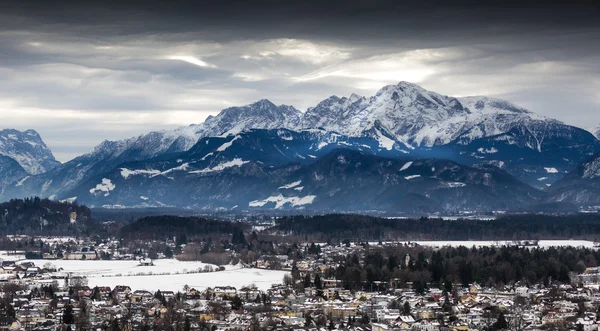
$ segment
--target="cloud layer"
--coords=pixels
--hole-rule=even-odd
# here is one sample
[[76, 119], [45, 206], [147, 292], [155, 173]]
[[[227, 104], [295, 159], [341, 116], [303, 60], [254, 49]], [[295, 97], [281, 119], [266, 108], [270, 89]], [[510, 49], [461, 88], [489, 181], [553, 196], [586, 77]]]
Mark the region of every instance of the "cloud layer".
[[600, 124], [600, 32], [597, 8], [571, 2], [540, 7], [531, 3], [489, 2], [484, 6], [463, 2], [426, 2], [409, 5], [387, 1], [305, 2], [301, 3], [241, 2], [216, 3], [186, 2], [65, 2], [5, 1], [0, 6], [0, 119], [3, 127], [38, 129], [61, 162], [88, 151], [101, 140], [124, 138], [149, 131], [196, 123], [228, 106], [246, 104], [262, 98], [304, 109], [331, 95], [371, 94], [384, 85], [406, 80], [444, 94], [460, 96], [481, 94], [505, 98], [538, 113], [584, 127]]

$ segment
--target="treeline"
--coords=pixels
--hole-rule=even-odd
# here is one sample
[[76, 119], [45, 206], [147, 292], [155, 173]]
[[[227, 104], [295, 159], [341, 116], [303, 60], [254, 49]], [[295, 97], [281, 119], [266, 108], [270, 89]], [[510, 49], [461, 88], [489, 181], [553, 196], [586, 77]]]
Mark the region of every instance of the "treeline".
[[[14, 199], [0, 204], [0, 234], [4, 235], [11, 234], [32, 234], [55, 235], [73, 234], [80, 233], [87, 230], [87, 226], [91, 223], [91, 214], [89, 208], [73, 203], [62, 202], [34, 197], [36, 198]], [[73, 212], [76, 217], [76, 223], [71, 223], [71, 215]]]
[[453, 284], [461, 284], [465, 286], [476, 282], [484, 286], [494, 286], [515, 285], [518, 281], [524, 285], [562, 283], [570, 283], [570, 272], [582, 272], [588, 267], [595, 267], [600, 259], [600, 252], [588, 249], [561, 248], [537, 249], [517, 247], [485, 247], [481, 248], [447, 247], [440, 249], [400, 246], [394, 247], [368, 249], [363, 258], [355, 255], [345, 257], [336, 268], [332, 268], [323, 275], [327, 278], [335, 278], [342, 281], [345, 288], [354, 290], [372, 288], [380, 288], [412, 286], [417, 292], [422, 292], [428, 287], [433, 287], [451, 290]]
[[119, 209], [97, 208], [92, 208], [92, 212], [94, 220], [100, 222], [104, 222], [108, 221], [116, 223], [123, 223], [132, 222], [140, 218], [152, 216], [173, 215], [190, 217], [193, 216], [198, 216], [198, 212], [194, 210], [190, 210], [181, 208], [163, 207], [159, 207], [155, 208], [135, 208]]
[[243, 232], [248, 226], [240, 222], [235, 222], [212, 220], [196, 217], [164, 216], [151, 216], [141, 218], [125, 225], [119, 231], [120, 237], [132, 239], [169, 239], [175, 237], [182, 238], [189, 238], [211, 234], [230, 234], [234, 237], [244, 237]]
[[301, 236], [323, 239], [337, 239], [341, 241], [348, 239], [361, 241], [372, 240], [524, 240], [547, 239], [580, 239], [595, 240], [600, 238], [600, 216], [595, 214], [583, 215], [554, 216], [544, 215], [509, 215], [493, 220], [485, 220], [461, 219], [449, 221], [437, 218], [403, 219], [391, 219], [361, 215], [343, 214], [332, 214], [316, 216], [288, 216], [277, 219], [274, 231], [288, 235]]

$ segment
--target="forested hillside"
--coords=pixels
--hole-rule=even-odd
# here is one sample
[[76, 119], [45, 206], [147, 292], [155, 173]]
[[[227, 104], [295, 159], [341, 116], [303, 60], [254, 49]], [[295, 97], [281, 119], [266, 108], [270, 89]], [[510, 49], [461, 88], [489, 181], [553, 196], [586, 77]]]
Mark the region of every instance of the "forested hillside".
[[212, 220], [196, 217], [162, 216], [151, 216], [141, 218], [122, 227], [119, 234], [123, 238], [148, 239], [164, 239], [184, 236], [190, 238], [195, 236], [213, 234], [231, 234], [238, 233], [243, 237], [243, 230], [248, 226], [238, 222]]
[[37, 198], [15, 199], [0, 204], [0, 234], [42, 234], [46, 235], [57, 234], [70, 234], [79, 233], [85, 229], [90, 223], [91, 219], [91, 214], [89, 208], [74, 203], [54, 201], [47, 199], [42, 199]]

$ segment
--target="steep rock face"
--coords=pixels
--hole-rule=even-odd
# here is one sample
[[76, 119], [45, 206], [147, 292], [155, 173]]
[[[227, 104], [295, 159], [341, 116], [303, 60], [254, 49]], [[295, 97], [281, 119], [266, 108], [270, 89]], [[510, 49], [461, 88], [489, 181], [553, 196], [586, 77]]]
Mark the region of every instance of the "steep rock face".
[[18, 184], [29, 179], [29, 173], [22, 168], [17, 161], [9, 157], [0, 154], [0, 192], [4, 191], [6, 187], [12, 183]]
[[0, 130], [0, 154], [11, 158], [17, 162], [24, 169], [30, 174], [34, 175], [42, 173], [52, 169], [60, 164], [54, 157], [50, 150], [43, 141], [39, 134], [33, 130], [28, 130], [23, 132], [12, 129]]

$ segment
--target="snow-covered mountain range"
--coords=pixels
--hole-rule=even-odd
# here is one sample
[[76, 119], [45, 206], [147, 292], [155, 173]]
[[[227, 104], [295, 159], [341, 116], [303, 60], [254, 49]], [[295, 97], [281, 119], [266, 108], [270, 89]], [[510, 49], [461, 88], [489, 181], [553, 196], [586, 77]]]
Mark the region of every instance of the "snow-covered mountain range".
[[[545, 199], [538, 189], [548, 190], [558, 180], [600, 151], [600, 142], [588, 131], [540, 116], [507, 101], [486, 97], [455, 98], [428, 91], [415, 84], [401, 82], [395, 85], [385, 86], [372, 96], [329, 97], [303, 113], [291, 106], [278, 106], [265, 99], [245, 106], [228, 108], [200, 123], [168, 131], [159, 131], [119, 141], [105, 141], [91, 152], [59, 165], [33, 166], [42, 163], [43, 157], [32, 158], [22, 167], [28, 172], [13, 176], [14, 181], [3, 189], [0, 199], [35, 195], [56, 198], [68, 198], [76, 195], [87, 203], [99, 205], [150, 205], [151, 192], [162, 192], [154, 205], [169, 204], [185, 206], [184, 200], [167, 198], [180, 186], [186, 187], [190, 205], [200, 209], [202, 203], [218, 208], [232, 208], [231, 204], [206, 203], [212, 199], [247, 204], [237, 180], [249, 187], [256, 186], [255, 195], [268, 194], [264, 199], [279, 197], [276, 187], [251, 182], [259, 178], [258, 173], [274, 174], [273, 169], [309, 169], [311, 165], [339, 149], [348, 149], [365, 156], [351, 158], [359, 162], [368, 155], [414, 162], [434, 162], [424, 160], [445, 159], [465, 167], [468, 179], [480, 170], [492, 177], [493, 169], [502, 173], [494, 187], [523, 182], [534, 191], [521, 190], [530, 198], [524, 200], [541, 202]], [[411, 187], [410, 196], [424, 201], [436, 197], [435, 204], [447, 211], [449, 206], [440, 194], [465, 194], [462, 184], [473, 185], [468, 180], [432, 194], [431, 187], [419, 180]], [[331, 197], [345, 190], [326, 180], [331, 190], [321, 186], [313, 207], [326, 208], [324, 193]], [[389, 183], [390, 178], [405, 178], [399, 174], [377, 172], [377, 176], [387, 176], [386, 188], [404, 196], [403, 192]], [[231, 191], [210, 195], [204, 188], [226, 182]], [[384, 209], [395, 201], [390, 194], [377, 195], [386, 201], [372, 201], [372, 205]], [[473, 203], [469, 208], [468, 198], [459, 204], [466, 209], [494, 205], [488, 202]], [[490, 185], [478, 187], [492, 200], [500, 191], [491, 192]], [[130, 179], [140, 175], [145, 178], [144, 186]], [[293, 179], [283, 175], [273, 185], [285, 185], [281, 181]], [[202, 175], [202, 180], [192, 187], [187, 184], [196, 182], [194, 175]], [[419, 176], [438, 177], [435, 171]], [[396, 201], [394, 205], [410, 205]], [[291, 204], [274, 204], [280, 206], [295, 206]], [[360, 172], [353, 177], [360, 181]]]
[[389, 85], [382, 88], [372, 97], [361, 97], [354, 94], [347, 98], [330, 97], [307, 111], [302, 126], [307, 127], [320, 127], [352, 136], [360, 135], [378, 123], [397, 141], [406, 143], [412, 146], [429, 147], [448, 144], [460, 138], [463, 144], [478, 138], [492, 136], [509, 131], [517, 122], [526, 119], [536, 119], [540, 117], [506, 101], [484, 97], [453, 98], [428, 91], [417, 85], [401, 81], [398, 85]]

